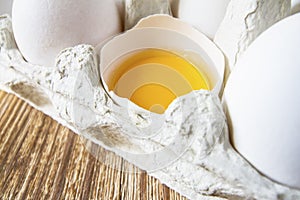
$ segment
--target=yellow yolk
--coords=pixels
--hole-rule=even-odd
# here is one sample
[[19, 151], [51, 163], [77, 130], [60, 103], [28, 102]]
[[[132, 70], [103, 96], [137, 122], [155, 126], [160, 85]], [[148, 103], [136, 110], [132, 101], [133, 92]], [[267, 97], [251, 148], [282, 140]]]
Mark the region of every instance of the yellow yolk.
[[144, 49], [130, 53], [122, 57], [112, 64], [104, 73], [105, 80], [110, 91], [113, 90], [118, 96], [130, 99], [133, 102], [141, 107], [156, 113], [163, 114], [173, 100], [178, 97], [186, 94], [194, 90], [204, 89], [209, 90], [208, 82], [205, 76], [191, 63], [177, 54], [159, 49]]

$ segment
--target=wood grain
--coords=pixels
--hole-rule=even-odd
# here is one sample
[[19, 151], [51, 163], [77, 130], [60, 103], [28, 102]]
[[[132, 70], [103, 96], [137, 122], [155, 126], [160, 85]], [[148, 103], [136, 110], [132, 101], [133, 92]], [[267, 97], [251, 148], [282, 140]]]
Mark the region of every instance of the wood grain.
[[[10, 94], [0, 91], [0, 199], [101, 199], [105, 200], [109, 199], [124, 200], [122, 199], [147, 200], [164, 200], [168, 199], [177, 200], [185, 200], [185, 198], [162, 184], [154, 178], [149, 176], [144, 172], [132, 166], [121, 158], [97, 146], [99, 160], [89, 153], [84, 144], [86, 141], [68, 129], [62, 126], [47, 116], [31, 107], [23, 101]], [[102, 158], [108, 159], [114, 163], [115, 167], [109, 166]], [[134, 169], [130, 171], [124, 170], [117, 170], [128, 168]]]

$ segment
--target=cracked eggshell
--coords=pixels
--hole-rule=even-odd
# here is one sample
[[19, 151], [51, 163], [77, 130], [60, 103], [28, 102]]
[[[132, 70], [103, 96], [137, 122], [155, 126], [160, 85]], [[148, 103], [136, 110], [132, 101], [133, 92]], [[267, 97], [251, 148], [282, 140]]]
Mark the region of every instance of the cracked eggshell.
[[177, 8], [178, 12], [174, 14], [179, 18], [191, 24], [212, 39], [213, 39], [215, 34], [221, 23], [225, 15], [228, 4], [231, 0], [209, 0], [211, 1], [203, 0], [180, 0]]
[[[121, 55], [124, 55], [129, 52], [143, 48], [157, 48], [169, 50], [183, 55], [197, 66], [199, 66], [199, 70], [205, 73], [209, 77], [210, 85], [212, 85], [213, 91], [215, 94], [219, 94], [222, 88], [223, 79], [225, 67], [225, 62], [223, 54], [211, 40], [188, 24], [182, 21], [167, 15], [154, 15], [142, 19], [133, 29], [122, 34], [109, 41], [102, 49], [101, 54], [100, 72], [103, 73], [107, 70], [107, 66]], [[146, 40], [143, 38], [149, 38]]]
[[285, 19], [273, 26], [256, 39], [245, 52], [238, 62], [236, 68], [232, 71], [224, 91], [224, 102], [231, 125], [232, 140], [235, 147], [246, 159], [262, 173], [274, 180], [292, 187], [300, 188], [300, 159], [299, 155], [300, 149], [300, 125], [299, 121], [300, 117], [300, 91], [299, 87], [300, 61], [299, 53], [300, 41], [300, 14], [296, 14]]
[[108, 0], [103, 0], [99, 1], [95, 0], [88, 0], [84, 1], [76, 0], [62, 0], [58, 1], [50, 0], [15, 0], [13, 4], [12, 17], [13, 28], [15, 37], [18, 47], [25, 58], [28, 61], [32, 63], [47, 66], [53, 66], [54, 64], [55, 58], [62, 49], [79, 44], [86, 43], [84, 44], [96, 45], [110, 36], [117, 34], [121, 31], [121, 25], [117, 7], [114, 1]]

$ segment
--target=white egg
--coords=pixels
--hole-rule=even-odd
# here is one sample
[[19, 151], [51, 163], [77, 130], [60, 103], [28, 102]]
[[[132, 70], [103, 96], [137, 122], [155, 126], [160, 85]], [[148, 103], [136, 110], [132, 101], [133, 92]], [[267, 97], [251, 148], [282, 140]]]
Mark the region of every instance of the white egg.
[[208, 36], [208, 37], [213, 38], [215, 34], [225, 15], [228, 4], [231, 0], [179, 0], [178, 8], [172, 10], [178, 10], [178, 13], [174, 13], [177, 17], [195, 26], [199, 30]]
[[227, 111], [228, 117], [231, 129], [232, 142], [236, 149], [254, 166], [262, 173], [274, 180], [292, 187], [300, 188], [300, 86], [300, 36], [300, 14], [296, 14], [274, 25], [255, 40], [246, 51], [237, 64], [230, 76], [224, 91], [224, 105]]
[[56, 56], [62, 49], [82, 43], [96, 45], [109, 37], [118, 33], [121, 31], [121, 26], [120, 19], [117, 8], [114, 1], [108, 0], [58, 0], [15, 0], [13, 4], [12, 19], [14, 35], [18, 46], [25, 59], [32, 63], [47, 66], [53, 66]]

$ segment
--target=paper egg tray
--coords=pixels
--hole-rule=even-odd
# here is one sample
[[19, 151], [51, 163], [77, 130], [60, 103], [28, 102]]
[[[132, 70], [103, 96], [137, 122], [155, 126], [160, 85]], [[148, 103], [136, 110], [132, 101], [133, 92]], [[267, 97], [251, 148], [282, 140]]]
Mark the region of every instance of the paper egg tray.
[[[82, 45], [66, 49], [57, 56], [56, 66], [52, 68], [34, 65], [26, 62], [17, 48], [12, 31], [10, 18], [6, 16], [0, 16], [0, 89], [15, 94], [37, 109], [48, 115], [63, 125], [69, 128], [79, 135], [100, 146], [115, 153], [131, 163], [147, 171], [149, 175], [155, 177], [168, 186], [190, 199], [300, 199], [300, 191], [278, 184], [263, 176], [258, 172], [232, 148], [229, 142], [226, 121], [219, 99], [209, 92], [201, 91], [196, 91], [179, 99], [171, 105], [166, 114], [167, 128], [159, 135], [152, 138], [144, 138], [132, 137], [128, 132], [132, 131], [132, 120], [137, 124], [149, 123], [146, 115], [133, 107], [128, 110], [128, 108], [114, 108], [114, 104], [104, 91], [99, 81], [98, 73], [98, 58], [92, 46]], [[178, 134], [181, 140], [193, 141], [177, 159], [160, 168], [155, 168], [160, 161], [151, 157], [153, 150], [165, 147]], [[182, 116], [180, 127], [176, 123], [182, 101], [188, 106], [187, 110], [194, 111]], [[172, 157], [175, 150], [170, 147], [170, 151], [164, 152], [165, 157]], [[153, 163], [144, 164], [145, 158], [149, 158]], [[202, 103], [194, 105], [195, 99]], [[127, 119], [128, 112], [131, 117]], [[172, 130], [176, 130], [175, 136]], [[145, 155], [141, 157], [135, 155]]]

